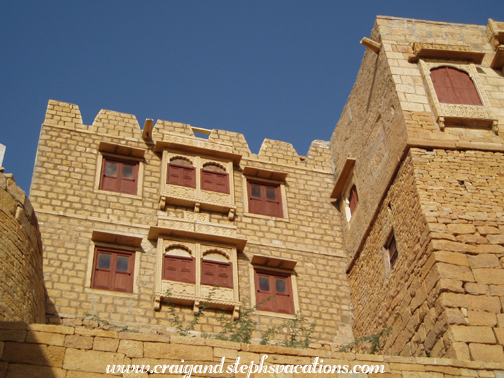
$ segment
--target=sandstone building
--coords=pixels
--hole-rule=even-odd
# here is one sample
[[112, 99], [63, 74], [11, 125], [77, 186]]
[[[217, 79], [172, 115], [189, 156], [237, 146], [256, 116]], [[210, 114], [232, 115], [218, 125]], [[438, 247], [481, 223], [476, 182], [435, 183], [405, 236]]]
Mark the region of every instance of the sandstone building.
[[[171, 325], [167, 302], [170, 296], [184, 320], [189, 322], [197, 305], [210, 295], [213, 309], [224, 309], [229, 317], [238, 318], [244, 307], [261, 303], [256, 313], [259, 324], [256, 339], [269, 327], [299, 314], [317, 325], [312, 339], [332, 350], [357, 338], [391, 328], [383, 340], [383, 355], [444, 357], [459, 360], [504, 362], [504, 105], [504, 23], [491, 20], [486, 26], [454, 24], [378, 16], [370, 36], [361, 42], [367, 47], [358, 77], [330, 141], [314, 141], [306, 157], [298, 155], [290, 144], [266, 139], [257, 155], [251, 152], [243, 135], [223, 130], [208, 130], [176, 122], [146, 120], [142, 130], [134, 116], [102, 109], [91, 126], [83, 125], [78, 105], [50, 100], [42, 127], [30, 195], [36, 213], [43, 243], [47, 323], [69, 323], [88, 314], [136, 329], [160, 332]], [[221, 329], [210, 310], [197, 331], [217, 332]], [[276, 299], [262, 302], [273, 294]]]

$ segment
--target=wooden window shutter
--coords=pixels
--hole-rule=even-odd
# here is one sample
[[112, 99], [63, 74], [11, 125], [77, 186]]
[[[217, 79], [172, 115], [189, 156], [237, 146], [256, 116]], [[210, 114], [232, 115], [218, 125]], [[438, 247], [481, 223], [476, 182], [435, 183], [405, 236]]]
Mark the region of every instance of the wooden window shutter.
[[138, 187], [138, 176], [139, 164], [138, 162], [126, 161], [110, 158], [104, 156], [103, 159], [100, 183], [99, 189], [136, 195]]
[[467, 105], [475, 105], [482, 106], [482, 103], [476, 88], [472, 80], [468, 74], [464, 72], [451, 67], [439, 67], [431, 70], [431, 77], [439, 102], [444, 103]]
[[194, 257], [190, 257], [169, 255], [164, 255], [163, 264], [163, 271], [162, 278], [166, 280], [178, 281], [179, 282], [195, 283], [195, 261]]
[[[285, 274], [260, 270], [256, 270], [255, 273], [256, 295], [256, 302], [260, 310], [291, 314], [295, 313], [292, 289], [290, 274]], [[272, 295], [274, 299], [269, 299]]]
[[279, 217], [283, 217], [280, 185], [272, 185], [249, 181], [248, 184], [249, 206], [249, 212], [252, 213], [265, 215]]
[[167, 170], [167, 183], [170, 184], [183, 186], [187, 187], [196, 188], [196, 179], [195, 172], [196, 172], [194, 167], [181, 166], [170, 163]]
[[230, 193], [229, 188], [229, 173], [214, 172], [203, 169], [201, 172], [201, 189], [206, 190], [213, 191], [228, 194]]
[[351, 214], [353, 215], [355, 209], [358, 203], [358, 195], [356, 187], [356, 185], [353, 185], [350, 191], [349, 200], [349, 205]]
[[233, 288], [232, 262], [221, 262], [206, 260], [203, 259], [201, 266], [201, 284], [216, 286], [217, 285], [221, 287]]
[[134, 268], [134, 259], [135, 253], [133, 252], [112, 249], [108, 248], [96, 247], [93, 266], [92, 285], [90, 285], [94, 288], [114, 291], [127, 292], [133, 292]]

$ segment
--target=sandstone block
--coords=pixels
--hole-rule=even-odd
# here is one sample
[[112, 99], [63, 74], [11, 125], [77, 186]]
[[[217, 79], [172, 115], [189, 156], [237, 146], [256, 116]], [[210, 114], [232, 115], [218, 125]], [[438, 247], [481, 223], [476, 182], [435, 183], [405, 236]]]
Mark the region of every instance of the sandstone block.
[[472, 224], [467, 223], [469, 224], [448, 224], [447, 227], [448, 232], [450, 232], [454, 234], [470, 234], [476, 232], [476, 227]]
[[212, 348], [207, 346], [187, 345], [183, 345], [159, 343], [145, 342], [144, 345], [144, 357], [149, 358], [178, 359], [201, 361], [209, 361], [213, 360], [213, 352]]
[[499, 260], [496, 255], [490, 254], [479, 254], [481, 255], [468, 256], [469, 263], [471, 268], [500, 268], [501, 266]]
[[119, 353], [123, 353], [128, 357], [132, 357], [130, 358], [137, 357], [143, 357], [143, 342], [132, 340], [121, 340], [118, 351]]
[[64, 347], [23, 343], [7, 342], [5, 345], [2, 360], [11, 363], [24, 363], [36, 365], [58, 367], [62, 366], [65, 351]]
[[27, 324], [24, 322], [9, 322], [11, 321], [3, 322], [4, 321], [0, 322], [0, 330], [6, 330], [17, 329], [26, 330], [27, 328]]
[[496, 343], [496, 339], [491, 327], [467, 326], [454, 325], [449, 327], [449, 331], [453, 336], [453, 340], [456, 341], [478, 343], [485, 343], [492, 344]]
[[65, 338], [64, 346], [69, 348], [84, 349], [92, 349], [93, 345], [93, 337], [74, 335], [67, 335]]
[[0, 330], [0, 341], [11, 341], [24, 342], [26, 338], [26, 330], [22, 329], [9, 329], [5, 330]]
[[52, 378], [65, 378], [67, 373], [66, 371], [60, 368], [54, 367], [41, 366], [22, 364], [14, 364], [10, 363], [8, 367], [7, 372], [7, 377], [12, 378]]
[[[119, 344], [119, 340], [117, 339], [109, 338], [97, 337], [94, 339], [93, 348], [95, 350], [97, 350], [111, 352], [116, 352]], [[121, 353], [120, 350], [119, 353]]]
[[487, 238], [491, 244], [504, 244], [504, 235], [487, 235]]
[[497, 227], [487, 226], [478, 226], [477, 229], [478, 233], [479, 233], [482, 235], [495, 234], [499, 234], [500, 232], [498, 228]]
[[28, 330], [35, 331], [58, 333], [67, 335], [71, 335], [75, 333], [75, 328], [66, 326], [59, 325], [37, 324], [29, 324], [27, 327]]
[[473, 273], [477, 283], [484, 284], [504, 284], [504, 269], [481, 268], [479, 269], [473, 269]]
[[67, 348], [64, 357], [63, 368], [66, 370], [72, 370], [86, 372], [105, 373], [107, 365], [114, 365], [130, 364], [131, 360], [121, 353], [115, 353], [90, 350], [84, 350], [69, 348]]
[[454, 252], [437, 251], [437, 252], [432, 253], [436, 261], [442, 262], [450, 264], [464, 266], [468, 267], [469, 266], [469, 262], [467, 256], [467, 255]]
[[[451, 279], [456, 279], [461, 280], [467, 282], [474, 282], [474, 278], [473, 273], [469, 267], [465, 266], [461, 266], [442, 263], [436, 263], [435, 266], [439, 273], [440, 278]], [[503, 272], [504, 274], [504, 269]]]
[[65, 338], [65, 335], [57, 333], [42, 332], [36, 331], [28, 331], [26, 338], [26, 343], [36, 343], [41, 344], [52, 345], [63, 346]]
[[464, 286], [465, 290], [468, 294], [477, 295], [486, 295], [490, 294], [489, 286], [487, 285], [482, 284], [478, 284], [467, 282]]
[[467, 318], [468, 316], [468, 325], [473, 326], [479, 326], [479, 325], [492, 327], [496, 326], [497, 322], [497, 317], [495, 313], [491, 313], [482, 311], [468, 311]]
[[504, 328], [493, 328], [494, 332], [497, 338], [497, 342], [502, 345], [504, 345]]
[[472, 359], [476, 361], [497, 362], [504, 362], [504, 356], [503, 349], [502, 345], [490, 345], [474, 343], [470, 343], [469, 348], [471, 355]]
[[[83, 327], [76, 327], [75, 330], [75, 334], [85, 336], [97, 336], [111, 338], [115, 338], [118, 336], [118, 332], [114, 331], [108, 331], [100, 329], [90, 329]], [[126, 332], [129, 333], [131, 332]]]

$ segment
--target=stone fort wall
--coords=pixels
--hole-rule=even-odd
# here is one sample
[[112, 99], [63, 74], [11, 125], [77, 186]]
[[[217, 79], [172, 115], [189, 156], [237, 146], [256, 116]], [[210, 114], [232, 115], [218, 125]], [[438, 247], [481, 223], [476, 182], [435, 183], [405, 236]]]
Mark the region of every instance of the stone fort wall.
[[0, 321], [23, 321], [28, 323], [45, 322], [45, 298], [42, 268], [42, 245], [36, 216], [29, 200], [21, 189], [16, 185], [12, 175], [0, 173], [0, 257], [1, 261], [0, 268]]

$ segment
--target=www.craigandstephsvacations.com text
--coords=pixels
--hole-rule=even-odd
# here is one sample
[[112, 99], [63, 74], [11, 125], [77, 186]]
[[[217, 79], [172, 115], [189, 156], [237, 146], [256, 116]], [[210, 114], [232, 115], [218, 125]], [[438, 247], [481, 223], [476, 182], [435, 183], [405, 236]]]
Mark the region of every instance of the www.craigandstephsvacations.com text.
[[[252, 374], [261, 373], [278, 374], [283, 373], [334, 374], [361, 373], [365, 374], [376, 373], [384, 373], [384, 365], [333, 365], [323, 364], [323, 360], [316, 357], [312, 364], [304, 365], [280, 365], [276, 364], [268, 365], [264, 363], [269, 356], [263, 354], [258, 365], [253, 360], [248, 364], [240, 364], [240, 357], [237, 357], [234, 363], [226, 366], [226, 373], [231, 374], [247, 374], [247, 378]], [[155, 365], [151, 367], [150, 365], [107, 365], [106, 373], [116, 374], [119, 373], [146, 373], [153, 374], [157, 373], [184, 374], [184, 378], [189, 378], [193, 373], [198, 374], [208, 374], [223, 373], [224, 369], [225, 357], [222, 357], [220, 364], [214, 365], [201, 365], [185, 364], [183, 359], [180, 365]]]

